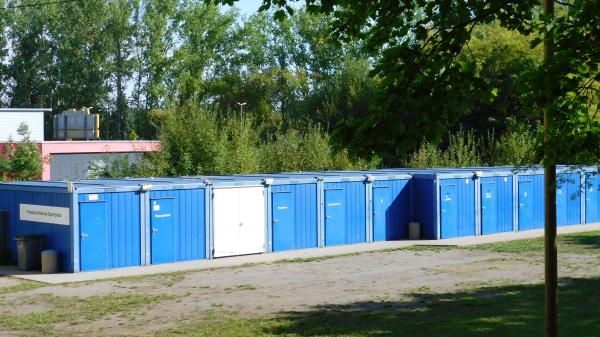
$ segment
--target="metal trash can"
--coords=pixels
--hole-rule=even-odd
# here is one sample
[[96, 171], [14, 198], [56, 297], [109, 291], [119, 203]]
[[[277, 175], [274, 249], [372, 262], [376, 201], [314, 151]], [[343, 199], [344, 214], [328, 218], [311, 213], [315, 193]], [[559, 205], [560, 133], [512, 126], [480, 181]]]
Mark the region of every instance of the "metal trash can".
[[409, 239], [412, 240], [417, 240], [421, 239], [420, 227], [420, 223], [418, 222], [410, 222], [409, 225]]
[[46, 274], [49, 273], [56, 273], [57, 271], [57, 262], [58, 258], [56, 250], [45, 250], [41, 252], [41, 271]]
[[18, 265], [21, 270], [35, 270], [40, 268], [41, 244], [42, 236], [38, 235], [28, 235], [26, 236], [19, 236], [14, 238], [16, 242], [17, 248], [18, 261]]

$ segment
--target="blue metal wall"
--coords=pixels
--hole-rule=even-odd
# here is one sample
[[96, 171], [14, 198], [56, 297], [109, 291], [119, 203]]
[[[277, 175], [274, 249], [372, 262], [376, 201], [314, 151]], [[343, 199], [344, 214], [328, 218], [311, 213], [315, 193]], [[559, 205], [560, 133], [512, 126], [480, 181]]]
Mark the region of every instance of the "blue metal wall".
[[[79, 194], [79, 203], [90, 202], [106, 202], [106, 218], [107, 222], [106, 237], [104, 241], [94, 239], [95, 244], [104, 245], [106, 248], [106, 257], [97, 256], [96, 259], [104, 259], [103, 263], [96, 261], [91, 268], [86, 268], [87, 262], [83, 260], [84, 254], [81, 254], [81, 262], [82, 270], [104, 269], [133, 266], [137, 266], [141, 264], [141, 229], [140, 192], [114, 192], [110, 193]], [[95, 266], [102, 264], [104, 268]]]
[[57, 250], [60, 269], [67, 272], [73, 272], [71, 248], [71, 226], [27, 221], [19, 221], [19, 205], [23, 203], [29, 204], [70, 208], [71, 200], [71, 194], [63, 193], [51, 193], [16, 190], [0, 190], [0, 208], [8, 210], [8, 242], [12, 260], [16, 262], [17, 255], [16, 244], [13, 237], [23, 235], [43, 235], [42, 249], [50, 248]]
[[406, 179], [397, 179], [393, 180], [376, 180], [372, 182], [373, 216], [373, 241], [397, 240], [408, 238], [408, 223], [410, 220], [411, 212], [410, 208], [411, 204], [411, 187], [410, 180]]
[[[205, 193], [205, 189], [181, 189], [175, 190], [150, 191], [150, 208], [152, 208], [152, 201], [156, 199], [173, 199], [173, 231], [172, 240], [168, 239], [161, 245], [163, 249], [172, 251], [172, 261], [179, 261], [203, 259], [206, 257], [205, 240], [206, 216]], [[150, 239], [152, 242], [154, 236], [159, 236], [161, 232], [153, 233], [151, 230]], [[150, 226], [152, 223], [152, 219], [150, 219]], [[160, 261], [163, 262], [171, 262], [169, 261]]]
[[483, 177], [479, 178], [480, 187], [481, 223], [481, 234], [489, 234], [513, 231], [513, 176], [493, 176], [491, 177]]
[[437, 193], [436, 191], [437, 185], [434, 179], [428, 178], [415, 177], [412, 182], [413, 198], [413, 216], [415, 220], [421, 224], [421, 236], [426, 239], [437, 239], [438, 235], [437, 224]]
[[595, 223], [600, 222], [600, 175], [599, 174], [586, 174], [585, 186], [585, 223]]
[[295, 249], [310, 248], [317, 247], [318, 241], [317, 235], [318, 231], [317, 183], [298, 183], [300, 184], [271, 185], [272, 209], [272, 237], [273, 251], [281, 251]]
[[540, 228], [544, 227], [544, 174], [533, 174], [529, 175], [518, 175], [518, 226], [519, 230], [524, 230]]
[[440, 237], [443, 239], [457, 237], [471, 236], [476, 235], [475, 202], [475, 185], [472, 178], [450, 178], [439, 180], [440, 194]]
[[557, 215], [557, 226], [574, 225], [579, 224], [583, 222], [581, 218], [581, 177], [579, 173], [565, 173], [557, 175], [557, 189], [556, 193]]
[[347, 181], [343, 182], [324, 182], [325, 232], [325, 246], [355, 243], [366, 242], [366, 202], [365, 183], [361, 181]]

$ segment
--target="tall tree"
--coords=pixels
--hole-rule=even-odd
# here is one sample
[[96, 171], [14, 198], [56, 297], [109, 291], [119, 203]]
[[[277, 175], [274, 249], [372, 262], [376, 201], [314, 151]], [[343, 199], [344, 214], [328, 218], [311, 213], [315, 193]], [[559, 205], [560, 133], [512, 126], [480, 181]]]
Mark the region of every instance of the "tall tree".
[[109, 35], [109, 69], [111, 77], [116, 96], [115, 101], [115, 112], [117, 123], [117, 132], [119, 139], [126, 139], [128, 131], [128, 112], [129, 104], [126, 92], [126, 86], [132, 74], [132, 59], [134, 30], [135, 28], [130, 20], [133, 13], [133, 8], [137, 3], [127, 0], [114, 0], [108, 4], [108, 15], [106, 29]]

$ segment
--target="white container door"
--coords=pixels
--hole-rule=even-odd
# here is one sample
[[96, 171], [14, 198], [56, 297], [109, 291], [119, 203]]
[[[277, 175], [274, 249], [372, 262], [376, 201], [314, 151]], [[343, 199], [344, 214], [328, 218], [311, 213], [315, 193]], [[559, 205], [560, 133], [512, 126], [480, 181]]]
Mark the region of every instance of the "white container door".
[[264, 187], [241, 187], [239, 188], [215, 188], [213, 201], [214, 219], [214, 257], [219, 257], [258, 253], [264, 252], [266, 223], [265, 218], [265, 200], [263, 192]]
[[244, 254], [261, 253], [265, 252], [265, 234], [266, 230], [265, 207], [264, 187], [248, 187], [246, 188], [239, 188], [240, 212], [240, 231], [239, 254]]
[[214, 210], [214, 257], [237, 255], [236, 251], [239, 239], [239, 213], [239, 193], [237, 188], [225, 188], [221, 189], [214, 189], [214, 196], [213, 200]]

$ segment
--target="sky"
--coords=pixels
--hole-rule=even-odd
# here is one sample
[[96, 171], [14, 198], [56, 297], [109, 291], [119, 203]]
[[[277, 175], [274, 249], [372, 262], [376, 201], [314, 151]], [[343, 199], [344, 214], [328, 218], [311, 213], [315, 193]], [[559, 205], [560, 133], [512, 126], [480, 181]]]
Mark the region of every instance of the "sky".
[[[258, 9], [262, 3], [262, 0], [238, 0], [240, 1], [236, 1], [234, 6], [240, 9], [240, 13], [241, 15], [250, 16], [258, 11]], [[225, 6], [223, 7], [227, 8], [230, 6]]]

